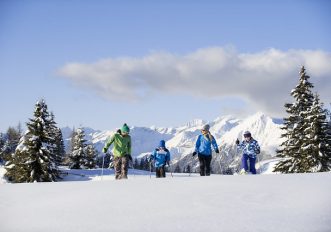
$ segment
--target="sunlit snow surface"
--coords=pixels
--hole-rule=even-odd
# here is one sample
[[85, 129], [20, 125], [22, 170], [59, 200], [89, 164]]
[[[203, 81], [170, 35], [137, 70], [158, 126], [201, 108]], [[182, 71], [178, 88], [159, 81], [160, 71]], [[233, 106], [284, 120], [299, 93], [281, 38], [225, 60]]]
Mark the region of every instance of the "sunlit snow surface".
[[168, 173], [166, 179], [156, 179], [153, 174], [150, 179], [149, 172], [135, 171], [130, 170], [129, 180], [115, 181], [112, 171], [105, 170], [102, 181], [100, 169], [91, 171], [67, 170], [78, 175], [70, 174], [64, 178], [65, 182], [49, 183], [17, 184], [0, 184], [0, 231], [9, 232], [27, 232], [50, 231], [71, 232], [75, 231], [86, 232], [109, 231], [245, 231], [310, 231], [331, 231], [331, 173], [310, 174], [225, 176], [215, 175], [208, 177], [201, 177], [196, 175], [180, 174], [172, 176]]

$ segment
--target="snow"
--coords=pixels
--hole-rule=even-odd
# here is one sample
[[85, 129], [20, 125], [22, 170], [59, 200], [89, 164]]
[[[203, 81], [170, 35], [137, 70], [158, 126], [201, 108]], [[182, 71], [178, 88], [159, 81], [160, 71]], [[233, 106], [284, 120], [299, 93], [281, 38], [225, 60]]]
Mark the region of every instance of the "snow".
[[[4, 175], [6, 171], [4, 167], [5, 166], [0, 165], [0, 184], [3, 184], [8, 182], [4, 179]], [[10, 165], [10, 166], [7, 167], [10, 168], [14, 165]]]
[[172, 178], [169, 174], [165, 179], [150, 178], [148, 172], [130, 170], [129, 180], [115, 181], [112, 170], [105, 170], [103, 179], [101, 181], [100, 170], [70, 170], [70, 172], [82, 173], [87, 176], [71, 175], [67, 176], [66, 182], [22, 184], [5, 184], [0, 186], [0, 197], [3, 201], [0, 205], [0, 231], [12, 232], [65, 231], [93, 232], [98, 231], [197, 231], [211, 231], [280, 231], [284, 232], [301, 231], [331, 231], [331, 190], [330, 186], [331, 178], [331, 173], [278, 175], [265, 175], [229, 176], [213, 175], [209, 177], [202, 177], [195, 175], [189, 176], [185, 174], [176, 175]]

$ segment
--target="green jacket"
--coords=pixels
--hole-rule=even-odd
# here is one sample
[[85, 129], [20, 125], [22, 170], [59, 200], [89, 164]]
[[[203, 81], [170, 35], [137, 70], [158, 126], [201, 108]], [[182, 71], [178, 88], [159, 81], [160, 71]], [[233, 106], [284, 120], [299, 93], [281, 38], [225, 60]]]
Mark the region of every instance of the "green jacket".
[[116, 133], [107, 141], [103, 149], [104, 154], [113, 143], [114, 143], [113, 151], [112, 151], [114, 156], [118, 157], [122, 157], [128, 154], [131, 155], [131, 137], [128, 135], [124, 137], [121, 135], [117, 133]]

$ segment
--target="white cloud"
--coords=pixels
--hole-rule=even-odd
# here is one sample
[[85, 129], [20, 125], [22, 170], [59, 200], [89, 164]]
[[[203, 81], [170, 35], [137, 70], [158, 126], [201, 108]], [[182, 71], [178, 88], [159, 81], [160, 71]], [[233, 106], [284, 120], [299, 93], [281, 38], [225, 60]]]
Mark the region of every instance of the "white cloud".
[[316, 86], [315, 90], [319, 92], [324, 100], [330, 101], [331, 73], [331, 54], [320, 50], [296, 50], [282, 51], [274, 49], [270, 49], [256, 53], [238, 53], [234, 48], [211, 47], [198, 50], [185, 55], [181, 55], [164, 52], [155, 52], [139, 58], [132, 57], [112, 58], [98, 61], [90, 64], [76, 63], [70, 63], [59, 69], [60, 75], [69, 79], [77, 86], [87, 88], [108, 99], [119, 99], [131, 101], [138, 101], [157, 93], [174, 94], [178, 93], [206, 97], [223, 97], [232, 96], [242, 98], [258, 109], [276, 116], [284, 111], [283, 106], [285, 102], [292, 101], [289, 95], [290, 90], [297, 84], [299, 76], [298, 74], [302, 65], [306, 66], [307, 74], [311, 76], [311, 80]]

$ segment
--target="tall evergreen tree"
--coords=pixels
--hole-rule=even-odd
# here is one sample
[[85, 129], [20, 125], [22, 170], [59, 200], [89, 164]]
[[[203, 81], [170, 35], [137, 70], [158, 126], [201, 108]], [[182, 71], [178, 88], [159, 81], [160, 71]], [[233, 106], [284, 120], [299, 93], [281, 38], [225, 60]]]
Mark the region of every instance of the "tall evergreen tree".
[[49, 148], [49, 143], [52, 141], [47, 130], [48, 111], [44, 109], [46, 104], [43, 100], [37, 102], [35, 106], [34, 117], [27, 124], [27, 131], [23, 137], [21, 138], [19, 146], [16, 148], [15, 153], [12, 157], [12, 159], [6, 163], [6, 168], [7, 172], [5, 175], [10, 181], [17, 182], [42, 182], [55, 181], [58, 176], [58, 172], [56, 164], [53, 161], [52, 154]]
[[309, 80], [310, 77], [306, 74], [304, 67], [301, 67], [300, 75], [299, 84], [290, 92], [294, 99], [294, 103], [289, 103], [285, 104], [286, 112], [290, 115], [286, 118], [284, 118], [284, 126], [281, 128], [285, 131], [281, 137], [286, 139], [281, 145], [281, 149], [277, 151], [279, 157], [284, 159], [275, 166], [274, 171], [278, 172], [287, 173], [302, 173], [311, 171], [307, 164], [307, 153], [302, 151], [302, 148], [306, 140], [308, 131], [307, 130], [307, 123], [305, 122], [305, 118], [313, 104], [314, 96], [312, 92], [313, 84]]
[[57, 128], [56, 127], [55, 134], [55, 150], [54, 148], [55, 161], [58, 166], [61, 165], [65, 157], [65, 147], [62, 133], [61, 129]]
[[179, 163], [177, 163], [174, 170], [174, 173], [181, 173], [181, 169]]
[[22, 131], [20, 123], [19, 124], [17, 127], [18, 128], [13, 127], [9, 127], [6, 133], [6, 134], [3, 135], [3, 141], [4, 143], [1, 149], [0, 150], [0, 160], [4, 163], [12, 158], [12, 154], [14, 153], [16, 148], [18, 145], [20, 138], [22, 134]]
[[137, 158], [135, 158], [133, 164], [134, 169], [139, 169], [139, 162]]
[[2, 163], [6, 163], [5, 162], [10, 160], [11, 159], [12, 151], [11, 145], [9, 141], [10, 140], [3, 140], [5, 141], [3, 146], [2, 147], [0, 151], [0, 158], [2, 161]]
[[7, 149], [9, 154], [11, 154], [15, 152], [15, 150], [19, 143], [20, 139], [22, 135], [22, 131], [20, 124], [19, 124], [17, 128], [13, 127], [9, 127], [6, 134], [6, 139], [8, 142], [8, 147], [5, 149]]
[[323, 109], [323, 105], [320, 101], [318, 94], [316, 94], [312, 107], [307, 111], [304, 120], [306, 129], [304, 130], [305, 138], [301, 148], [301, 154], [305, 157], [306, 167], [305, 169], [311, 172], [322, 172], [331, 170], [331, 136], [328, 130], [327, 112]]
[[75, 135], [72, 142], [72, 151], [70, 155], [69, 154], [70, 164], [70, 168], [73, 169], [80, 169], [84, 167], [86, 159], [86, 143], [84, 130], [82, 128], [78, 128], [75, 132]]
[[92, 169], [96, 167], [96, 163], [97, 151], [94, 146], [93, 144], [88, 144], [86, 148], [86, 152], [85, 167], [89, 169]]
[[4, 163], [2, 162], [4, 161], [2, 155], [2, 150], [5, 144], [5, 141], [3, 133], [0, 133], [0, 163]]

